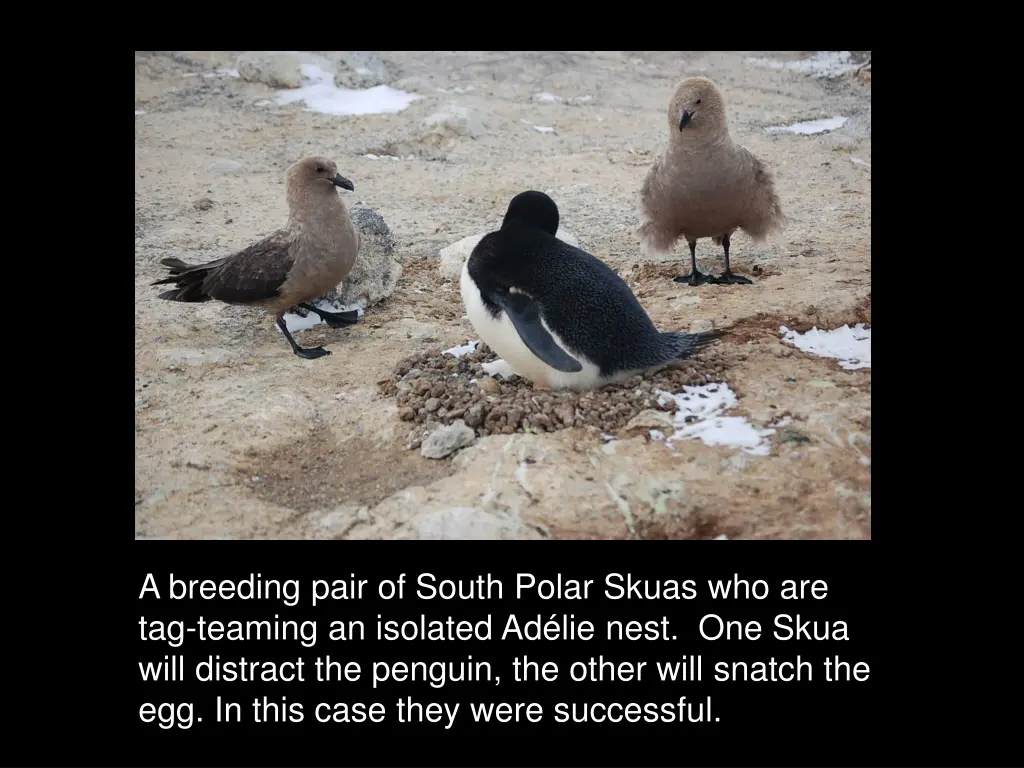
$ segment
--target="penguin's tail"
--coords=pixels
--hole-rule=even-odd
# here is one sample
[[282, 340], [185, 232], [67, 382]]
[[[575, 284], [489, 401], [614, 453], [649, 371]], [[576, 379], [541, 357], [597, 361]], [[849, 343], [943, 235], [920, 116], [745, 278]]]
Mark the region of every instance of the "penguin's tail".
[[730, 332], [726, 330], [712, 330], [698, 333], [665, 332], [661, 335], [668, 360], [674, 360], [686, 358], [691, 356], [702, 348], [714, 342]]

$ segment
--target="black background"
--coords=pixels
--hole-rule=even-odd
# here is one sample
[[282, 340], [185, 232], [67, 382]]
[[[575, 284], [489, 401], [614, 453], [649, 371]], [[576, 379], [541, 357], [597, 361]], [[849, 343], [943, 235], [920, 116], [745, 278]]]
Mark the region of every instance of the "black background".
[[[898, 644], [886, 644], [892, 595], [868, 545], [851, 542], [802, 546], [797, 556], [792, 544], [755, 545], [751, 542], [725, 542], [711, 546], [610, 547], [594, 542], [561, 542], [555, 550], [501, 545], [462, 545], [377, 542], [155, 542], [141, 543], [130, 590], [136, 611], [126, 620], [134, 641], [134, 657], [125, 662], [136, 681], [127, 740], [147, 747], [119, 764], [148, 765], [735, 765], [858, 765], [890, 760], [943, 764], [951, 752], [901, 750], [917, 696], [907, 691]], [[140, 638], [139, 618], [195, 622], [199, 616], [224, 621], [270, 619], [319, 619], [317, 645], [307, 650], [295, 641], [202, 642], [191, 632], [180, 649]], [[357, 683], [190, 683], [195, 664], [210, 654], [259, 660], [305, 657], [307, 680], [315, 680], [315, 656], [361, 661], [364, 675]], [[714, 723], [554, 723], [553, 706], [558, 701], [674, 702], [683, 694], [694, 704], [711, 695]], [[277, 601], [168, 599], [169, 572], [178, 579], [240, 579], [257, 572], [263, 578], [300, 579], [302, 600], [292, 609]], [[489, 660], [502, 683], [453, 683], [436, 690], [424, 681], [370, 688], [372, 660], [461, 660]], [[377, 614], [401, 621], [419, 616], [477, 621], [492, 613], [492, 641], [375, 641]], [[814, 664], [813, 683], [716, 683], [712, 667], [717, 660], [794, 660], [798, 655]], [[566, 613], [595, 624], [595, 638], [589, 641], [499, 641], [508, 613], [522, 619]], [[415, 597], [416, 577], [422, 572], [457, 580], [490, 573], [505, 583], [501, 602], [426, 600]], [[650, 579], [695, 580], [696, 600], [608, 600], [604, 595], [604, 576], [612, 572]], [[648, 661], [644, 682], [572, 683], [567, 664], [603, 654], [612, 661]], [[594, 579], [589, 600], [515, 600], [515, 574], [521, 572], [541, 578]], [[781, 612], [823, 622], [846, 621], [850, 641], [775, 640], [773, 620]], [[471, 720], [469, 701], [541, 702], [546, 712], [542, 723], [481, 724]], [[381, 724], [321, 724], [312, 715], [319, 701], [382, 701], [388, 716]], [[462, 702], [454, 725], [398, 723], [394, 702], [407, 695], [421, 702]], [[650, 621], [667, 616], [676, 641], [603, 641], [606, 619]], [[192, 701], [203, 721], [183, 730], [140, 721], [139, 706], [164, 701]], [[364, 599], [309, 605], [311, 579], [345, 579], [352, 575], [369, 580]], [[761, 639], [706, 641], [699, 636], [699, 619], [707, 613], [762, 625]], [[711, 600], [706, 581], [734, 576], [769, 582], [769, 599]], [[303, 723], [254, 723], [251, 700], [263, 696], [305, 703]], [[703, 657], [703, 683], [660, 683], [654, 663], [697, 654]], [[185, 655], [187, 682], [142, 683], [137, 662], [162, 660], [165, 654]], [[523, 655], [561, 665], [557, 682], [513, 682], [512, 658]], [[867, 682], [825, 682], [821, 660], [833, 655], [871, 665]], [[825, 599], [781, 600], [783, 579], [825, 580], [829, 590]], [[331, 619], [358, 619], [367, 623], [365, 642], [331, 642], [326, 634]], [[215, 723], [215, 696], [242, 703], [242, 723]], [[376, 583], [406, 574], [405, 599], [384, 601], [377, 596]], [[162, 598], [138, 598], [148, 572], [153, 572]]]

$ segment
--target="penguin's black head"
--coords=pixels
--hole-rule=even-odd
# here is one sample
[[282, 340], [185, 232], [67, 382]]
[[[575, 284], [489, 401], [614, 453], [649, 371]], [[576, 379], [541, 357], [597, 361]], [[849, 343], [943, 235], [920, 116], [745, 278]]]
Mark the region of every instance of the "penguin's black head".
[[553, 236], [556, 235], [559, 223], [559, 215], [557, 207], [553, 200], [547, 195], [539, 191], [526, 191], [515, 196], [510, 202], [502, 224], [502, 229], [506, 229], [512, 226], [518, 226], [539, 229]]

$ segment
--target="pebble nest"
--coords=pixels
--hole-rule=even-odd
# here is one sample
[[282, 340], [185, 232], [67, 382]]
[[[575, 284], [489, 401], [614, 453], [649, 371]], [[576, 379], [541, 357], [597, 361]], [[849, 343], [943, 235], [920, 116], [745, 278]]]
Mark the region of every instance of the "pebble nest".
[[614, 436], [635, 416], [645, 410], [676, 411], [675, 401], [657, 396], [663, 391], [678, 393], [687, 385], [692, 386], [718, 382], [729, 383], [716, 346], [701, 349], [700, 356], [676, 362], [634, 377], [625, 383], [585, 392], [537, 390], [522, 376], [490, 377], [481, 364], [499, 359], [482, 341], [474, 351], [457, 358], [438, 349], [431, 349], [421, 355], [406, 358], [396, 365], [391, 377], [377, 383], [382, 395], [396, 398], [399, 419], [415, 425], [408, 447], [415, 448], [435, 428], [461, 419], [480, 436], [521, 432], [550, 432], [573, 427], [589, 427]]

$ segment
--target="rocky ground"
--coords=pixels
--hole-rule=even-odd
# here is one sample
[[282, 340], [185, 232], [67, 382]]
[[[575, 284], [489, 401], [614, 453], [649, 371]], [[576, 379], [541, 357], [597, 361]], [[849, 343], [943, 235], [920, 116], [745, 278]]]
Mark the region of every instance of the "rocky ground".
[[[870, 322], [870, 65], [865, 51], [844, 60], [814, 52], [304, 52], [344, 87], [367, 88], [382, 84], [423, 97], [392, 114], [330, 115], [275, 101], [279, 92], [304, 84], [290, 60], [239, 52], [136, 52], [135, 183], [135, 529], [137, 538], [757, 538], [870, 538], [871, 371], [804, 352], [781, 340], [781, 325], [800, 332]], [[465, 319], [457, 286], [440, 267], [442, 248], [497, 226], [512, 195], [527, 189], [545, 190], [559, 204], [564, 229], [625, 277], [659, 328], [670, 329], [732, 328], [733, 333], [695, 359], [605, 391], [581, 394], [538, 392], [516, 377], [488, 376], [486, 346], [457, 358], [443, 351], [478, 338]], [[369, 240], [366, 271], [338, 294], [365, 307], [359, 324], [337, 331], [318, 324], [296, 336], [303, 346], [324, 345], [334, 354], [313, 362], [296, 358], [268, 317], [250, 309], [157, 301], [158, 259], [174, 255], [192, 263], [225, 255], [284, 224], [283, 170], [303, 154], [327, 154], [356, 186], [343, 196]], [[637, 197], [645, 172], [665, 142], [667, 102], [678, 79], [694, 73], [713, 77], [725, 92], [733, 136], [770, 165], [791, 225], [780, 237], [757, 245], [740, 233], [733, 237], [733, 268], [755, 284], [689, 287], [670, 280], [689, 269], [685, 245], [663, 261], [642, 260], [635, 236]], [[742, 417], [763, 444], [758, 449], [668, 436], [696, 420], [678, 393], [686, 384], [693, 398], [734, 394], [722, 416]], [[765, 129], [834, 116], [849, 118], [836, 130], [804, 136]], [[703, 240], [697, 250], [701, 271], [721, 272], [720, 250]]]

